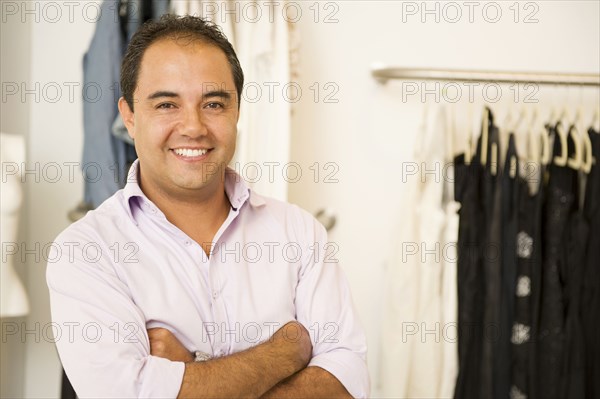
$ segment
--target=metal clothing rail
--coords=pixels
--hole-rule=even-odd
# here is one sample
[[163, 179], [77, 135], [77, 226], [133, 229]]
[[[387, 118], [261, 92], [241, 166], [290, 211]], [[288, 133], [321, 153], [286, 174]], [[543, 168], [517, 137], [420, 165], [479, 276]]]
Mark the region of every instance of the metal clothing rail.
[[372, 76], [382, 83], [386, 83], [389, 79], [400, 79], [405, 80], [409, 79], [422, 80], [449, 81], [482, 82], [509, 83], [530, 83], [535, 84], [558, 85], [600, 86], [600, 74], [574, 73], [546, 73], [524, 72], [483, 71], [471, 70], [451, 70], [453, 69], [442, 70], [422, 68], [372, 68]]

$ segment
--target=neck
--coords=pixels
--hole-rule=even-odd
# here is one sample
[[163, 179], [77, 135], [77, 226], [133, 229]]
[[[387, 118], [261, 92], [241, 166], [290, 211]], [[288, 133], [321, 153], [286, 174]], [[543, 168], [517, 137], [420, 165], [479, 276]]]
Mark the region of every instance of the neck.
[[177, 196], [171, 195], [161, 190], [153, 190], [146, 187], [140, 186], [146, 195], [165, 215], [169, 221], [201, 245], [207, 254], [215, 234], [228, 216], [231, 205], [225, 192], [224, 177], [220, 179], [215, 179], [215, 184], [205, 187], [201, 190], [192, 190], [188, 193], [184, 192]]
[[178, 221], [192, 223], [196, 224], [200, 223], [204, 225], [212, 225], [217, 222], [222, 223], [222, 215], [227, 215], [230, 204], [222, 185], [221, 187], [209, 196], [201, 196], [192, 200], [185, 198], [174, 198], [170, 196], [155, 195], [154, 198], [150, 198], [165, 215], [167, 219], [180, 228]]

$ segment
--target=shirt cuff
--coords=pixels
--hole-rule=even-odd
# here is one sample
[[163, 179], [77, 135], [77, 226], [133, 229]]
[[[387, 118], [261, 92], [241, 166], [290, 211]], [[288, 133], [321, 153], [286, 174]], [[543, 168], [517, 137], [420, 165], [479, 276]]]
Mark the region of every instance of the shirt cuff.
[[144, 375], [139, 391], [139, 396], [143, 398], [176, 398], [180, 390], [186, 365], [182, 362], [175, 362], [162, 358], [154, 356], [148, 356], [146, 364], [143, 371]]
[[368, 372], [365, 361], [355, 353], [347, 350], [337, 350], [318, 355], [312, 358], [307, 367], [316, 366], [323, 368], [337, 378], [350, 394], [355, 398], [368, 398], [370, 390], [370, 384]]

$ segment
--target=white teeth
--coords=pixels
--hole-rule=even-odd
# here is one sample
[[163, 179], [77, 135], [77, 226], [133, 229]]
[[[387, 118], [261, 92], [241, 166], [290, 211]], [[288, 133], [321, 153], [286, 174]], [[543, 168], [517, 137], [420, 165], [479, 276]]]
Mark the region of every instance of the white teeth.
[[206, 154], [207, 150], [192, 149], [178, 148], [173, 151], [178, 155], [188, 157], [195, 157], [200, 156]]

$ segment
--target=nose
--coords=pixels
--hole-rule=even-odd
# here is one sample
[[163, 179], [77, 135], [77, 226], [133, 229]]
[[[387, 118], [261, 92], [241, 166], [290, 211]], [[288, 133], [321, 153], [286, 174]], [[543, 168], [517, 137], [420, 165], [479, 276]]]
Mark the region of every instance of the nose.
[[203, 117], [201, 110], [191, 107], [187, 109], [184, 115], [181, 128], [181, 134], [188, 137], [192, 138], [196, 138], [204, 136], [208, 133], [208, 129]]

